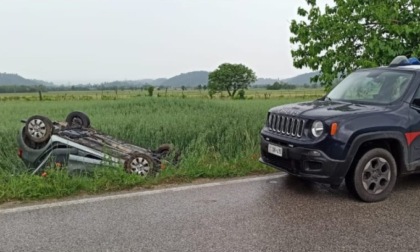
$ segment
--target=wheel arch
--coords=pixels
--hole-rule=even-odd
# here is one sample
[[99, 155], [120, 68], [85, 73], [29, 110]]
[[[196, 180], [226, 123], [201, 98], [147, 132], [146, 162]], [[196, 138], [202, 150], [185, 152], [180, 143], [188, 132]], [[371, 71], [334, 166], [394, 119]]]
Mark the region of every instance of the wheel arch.
[[370, 133], [361, 135], [357, 137], [353, 142], [348, 155], [346, 159], [349, 164], [346, 174], [353, 169], [362, 155], [368, 151], [375, 148], [380, 148], [388, 150], [394, 158], [397, 165], [398, 176], [406, 172], [408, 167], [408, 147], [406, 141], [403, 134], [399, 132], [380, 132], [376, 133]]

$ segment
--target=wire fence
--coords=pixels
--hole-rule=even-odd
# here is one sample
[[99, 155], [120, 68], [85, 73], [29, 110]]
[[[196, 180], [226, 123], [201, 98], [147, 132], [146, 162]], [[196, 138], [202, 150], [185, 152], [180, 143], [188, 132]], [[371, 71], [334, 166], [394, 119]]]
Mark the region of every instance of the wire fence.
[[[126, 99], [138, 97], [148, 97], [150, 96], [148, 92], [143, 90], [126, 90], [122, 91], [74, 91], [68, 92], [64, 91], [60, 92], [45, 92], [41, 94], [37, 93], [24, 93], [0, 94], [0, 101], [35, 101], [39, 100], [44, 101], [59, 101], [82, 100], [113, 100]], [[324, 97], [325, 93], [323, 89], [307, 89], [285, 90], [274, 90], [254, 89], [246, 90], [244, 98], [247, 99], [270, 99], [293, 98], [300, 98], [305, 99]], [[226, 91], [210, 95], [207, 90], [184, 90], [155, 90], [153, 93], [153, 97], [163, 98], [167, 97], [190, 98], [213, 99], [230, 99]]]

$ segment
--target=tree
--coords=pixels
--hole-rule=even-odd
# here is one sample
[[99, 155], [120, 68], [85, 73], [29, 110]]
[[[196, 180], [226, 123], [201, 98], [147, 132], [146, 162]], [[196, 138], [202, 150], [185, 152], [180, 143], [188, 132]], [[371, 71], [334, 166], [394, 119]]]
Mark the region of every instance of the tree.
[[229, 96], [233, 98], [238, 90], [243, 89], [247, 89], [250, 84], [256, 81], [257, 78], [254, 72], [249, 68], [241, 64], [233, 64], [225, 63], [220, 65], [217, 69], [209, 74], [208, 89], [216, 92], [227, 91]]
[[343, 78], [356, 69], [362, 67], [373, 67], [389, 64], [396, 55], [420, 55], [420, 0], [335, 0], [335, 6], [326, 5], [322, 12], [315, 0], [306, 0], [308, 8], [299, 7], [297, 12], [301, 20], [292, 20], [290, 28], [292, 35], [290, 40], [295, 46], [291, 53], [293, 58], [294, 66], [298, 68], [308, 67], [313, 70], [320, 70], [320, 74], [310, 80], [321, 83], [327, 91], [331, 89], [333, 81], [338, 78]]
[[210, 99], [213, 99], [215, 92], [214, 90], [210, 89], [209, 88], [208, 92]]
[[295, 85], [291, 85], [283, 82], [281, 83], [280, 83], [277, 81], [271, 85], [269, 85], [267, 86], [267, 90], [272, 90], [289, 89], [295, 89], [296, 87]]
[[276, 82], [272, 84], [273, 85], [267, 87], [268, 90], [278, 90], [282, 89], [284, 85], [280, 84], [277, 80]]
[[149, 96], [153, 96], [154, 88], [154, 86], [150, 86], [147, 88], [148, 94]]
[[238, 91], [239, 100], [240, 99], [245, 99], [245, 93], [244, 89], [242, 89]]

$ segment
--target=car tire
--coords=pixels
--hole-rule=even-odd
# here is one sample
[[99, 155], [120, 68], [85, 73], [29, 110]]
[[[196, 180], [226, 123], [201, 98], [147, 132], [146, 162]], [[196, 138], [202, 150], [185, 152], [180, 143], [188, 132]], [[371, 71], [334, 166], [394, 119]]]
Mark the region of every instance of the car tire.
[[168, 158], [168, 156], [172, 158], [172, 160], [166, 160], [169, 162], [173, 165], [176, 166], [180, 161], [181, 153], [179, 150], [175, 150], [172, 144], [161, 144], [155, 152], [156, 153], [159, 155], [159, 158], [164, 158], [162, 159]]
[[346, 185], [349, 191], [363, 201], [368, 202], [377, 202], [386, 199], [390, 194], [395, 185], [397, 176], [397, 166], [394, 158], [390, 152], [381, 148], [376, 148], [368, 151], [364, 154], [361, 157], [357, 162], [356, 166], [346, 175]]
[[157, 172], [157, 167], [154, 162], [152, 157], [146, 154], [142, 153], [136, 153], [131, 156], [125, 161], [124, 166], [126, 172], [132, 174], [136, 174], [142, 176], [148, 176], [155, 175]]
[[160, 145], [156, 151], [159, 155], [160, 154], [164, 156], [171, 152], [173, 150], [173, 146], [170, 144], [164, 144]]
[[50, 138], [52, 134], [53, 130], [53, 123], [46, 117], [38, 115], [36, 115], [31, 117], [26, 121], [24, 133], [30, 141], [31, 141], [38, 144], [47, 142]]
[[90, 127], [90, 120], [88, 116], [85, 113], [77, 111], [73, 111], [75, 112], [71, 112], [66, 118], [66, 120], [68, 127], [73, 128], [86, 128]]

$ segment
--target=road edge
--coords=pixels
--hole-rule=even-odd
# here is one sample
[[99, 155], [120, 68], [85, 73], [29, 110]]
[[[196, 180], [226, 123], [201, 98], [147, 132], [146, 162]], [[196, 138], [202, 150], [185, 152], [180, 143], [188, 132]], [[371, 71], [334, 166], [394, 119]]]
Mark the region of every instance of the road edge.
[[105, 201], [110, 200], [127, 198], [138, 197], [163, 193], [183, 191], [187, 190], [219, 186], [250, 182], [267, 180], [280, 178], [288, 175], [284, 173], [276, 173], [276, 174], [253, 177], [235, 179], [223, 181], [189, 185], [184, 185], [171, 187], [160, 189], [154, 189], [142, 191], [134, 192], [122, 193], [114, 195], [98, 196], [88, 198], [69, 200], [64, 200], [59, 202], [47, 203], [43, 203], [34, 205], [24, 206], [19, 206], [8, 208], [0, 208], [0, 214], [16, 213], [20, 212], [24, 212], [42, 209], [60, 207], [92, 203]]

